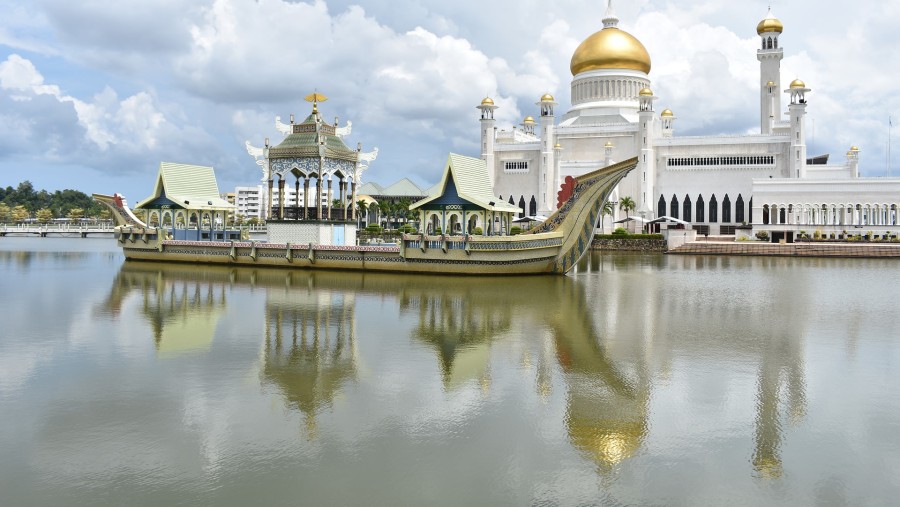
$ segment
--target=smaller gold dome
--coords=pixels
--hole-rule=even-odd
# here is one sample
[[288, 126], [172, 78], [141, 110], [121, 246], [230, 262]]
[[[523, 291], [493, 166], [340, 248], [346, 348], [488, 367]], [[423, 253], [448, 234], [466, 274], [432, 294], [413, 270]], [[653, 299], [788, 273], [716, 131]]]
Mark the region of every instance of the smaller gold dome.
[[532, 124], [535, 122], [533, 117], [531, 116], [526, 116], [523, 122], [523, 123], [528, 124]]
[[850, 151], [853, 152], [858, 152], [859, 150], [859, 148], [858, 147], [854, 145], [855, 146], [851, 146]]
[[494, 102], [490, 97], [486, 97], [482, 100], [481, 105], [494, 105]]
[[551, 94], [547, 93], [540, 98], [541, 103], [542, 102], [553, 102], [556, 100], [555, 99]]
[[663, 117], [674, 117], [674, 114], [671, 110], [667, 108], [662, 111], [660, 116]]
[[790, 83], [790, 87], [791, 89], [802, 88], [806, 88], [806, 86], [805, 82], [799, 79], [795, 79]]
[[652, 96], [653, 94], [652, 90], [649, 88], [644, 87], [639, 92], [640, 97], [641, 96]]
[[554, 149], [561, 150], [562, 148], [561, 144], [560, 143], [556, 143], [554, 146]]
[[761, 20], [757, 26], [757, 31], [758, 35], [762, 35], [764, 33], [783, 33], [783, 25], [781, 21], [774, 17], [770, 9], [766, 17], [762, 20]]
[[772, 87], [776, 85], [775, 84], [773, 81], [768, 81], [767, 85], [768, 87]]
[[613, 148], [614, 146], [612, 142], [611, 141], [607, 141], [604, 146], [606, 148]]

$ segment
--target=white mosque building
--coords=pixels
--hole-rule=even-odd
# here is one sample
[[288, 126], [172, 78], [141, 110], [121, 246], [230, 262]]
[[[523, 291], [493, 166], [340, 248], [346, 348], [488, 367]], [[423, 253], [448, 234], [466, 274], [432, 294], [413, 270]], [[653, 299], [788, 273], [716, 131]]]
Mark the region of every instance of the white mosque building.
[[[652, 59], [639, 39], [620, 29], [610, 1], [601, 30], [589, 36], [576, 49], [571, 60], [571, 108], [557, 119], [555, 97], [545, 93], [538, 102], [538, 120], [529, 116], [510, 130], [497, 129], [494, 117], [495, 104], [489, 96], [477, 107], [481, 114], [481, 153], [490, 171], [495, 194], [521, 207], [526, 215], [548, 214], [557, 208], [557, 190], [567, 176], [575, 176], [618, 161], [638, 157], [638, 166], [618, 187], [611, 199], [631, 198], [638, 208], [630, 214], [647, 219], [668, 216], [687, 221], [702, 233], [731, 235], [743, 222], [787, 238], [800, 230], [821, 230], [825, 234], [857, 227], [897, 233], [900, 203], [900, 179], [859, 177], [859, 149], [854, 145], [838, 163], [828, 163], [828, 156], [808, 157], [805, 120], [811, 89], [798, 78], [781, 90], [782, 23], [770, 13], [756, 26], [760, 41], [757, 57], [760, 63], [760, 133], [710, 136], [676, 136], [677, 115], [668, 108], [657, 112], [649, 75]], [[782, 92], [786, 96], [787, 114], [783, 111]]]

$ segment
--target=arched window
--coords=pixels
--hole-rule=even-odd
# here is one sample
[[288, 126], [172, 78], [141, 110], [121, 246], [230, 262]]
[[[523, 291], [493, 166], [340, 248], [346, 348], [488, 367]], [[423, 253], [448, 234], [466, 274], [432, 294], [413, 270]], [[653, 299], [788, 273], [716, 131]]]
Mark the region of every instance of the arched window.
[[689, 222], [691, 221], [692, 211], [692, 204], [689, 195], [686, 195], [682, 207], [683, 214], [682, 219]]
[[745, 215], [744, 202], [740, 193], [736, 201], [735, 214], [735, 222], [741, 223], [745, 222]]
[[705, 204], [701, 193], [698, 198], [696, 205], [696, 215], [695, 220], [698, 222], [705, 222]]
[[533, 216], [537, 214], [537, 205], [536, 200], [534, 196], [532, 196], [529, 205], [529, 216]]
[[679, 203], [677, 197], [674, 194], [670, 203], [670, 216], [674, 218], [679, 218]]
[[770, 221], [770, 213], [769, 206], [764, 204], [763, 209], [763, 223], [764, 225], [768, 225]]
[[525, 216], [526, 204], [524, 198], [524, 196], [520, 196], [520, 198], [518, 206], [520, 209], [519, 218], [521, 218]]
[[751, 198], [749, 202], [749, 209], [747, 222], [749, 223], [753, 223], [753, 199]]
[[773, 42], [771, 36], [767, 41], [767, 49], [773, 49]]
[[658, 201], [657, 210], [657, 216], [663, 216], [665, 215], [666, 207], [666, 202], [663, 196], [661, 194], [660, 197]]
[[774, 39], [774, 44], [773, 42], [774, 49], [777, 49], [778, 47], [778, 41], [777, 37], [775, 38]]
[[514, 199], [512, 195], [511, 194], [508, 201], [510, 203], [508, 204], [515, 205], [515, 203]]
[[714, 194], [710, 197], [709, 208], [709, 222], [714, 223], [718, 222], [718, 206], [716, 198]]
[[784, 224], [787, 222], [786, 217], [786, 209], [782, 207], [782, 208], [779, 209], [779, 222], [780, 224]]
[[722, 207], [722, 223], [731, 223], [731, 202], [729, 196], [726, 194], [723, 200]]

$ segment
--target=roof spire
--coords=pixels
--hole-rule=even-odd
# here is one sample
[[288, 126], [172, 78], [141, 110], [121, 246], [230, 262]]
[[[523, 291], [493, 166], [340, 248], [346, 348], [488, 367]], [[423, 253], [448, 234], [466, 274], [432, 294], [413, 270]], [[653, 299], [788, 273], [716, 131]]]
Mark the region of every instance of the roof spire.
[[612, 4], [612, 0], [608, 0], [607, 10], [602, 20], [604, 28], [616, 28], [619, 20], [616, 16], [614, 12]]

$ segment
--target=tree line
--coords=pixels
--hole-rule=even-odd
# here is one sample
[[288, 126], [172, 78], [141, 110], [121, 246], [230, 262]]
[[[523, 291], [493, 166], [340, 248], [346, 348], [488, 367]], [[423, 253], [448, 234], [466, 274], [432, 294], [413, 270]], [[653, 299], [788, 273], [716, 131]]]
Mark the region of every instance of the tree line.
[[45, 223], [57, 218], [65, 218], [73, 220], [84, 218], [109, 219], [109, 213], [102, 205], [83, 192], [69, 189], [56, 191], [51, 193], [45, 190], [36, 190], [31, 182], [27, 180], [19, 183], [17, 187], [8, 186], [4, 188], [0, 187], [0, 223], [22, 222], [32, 218]]

